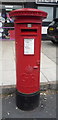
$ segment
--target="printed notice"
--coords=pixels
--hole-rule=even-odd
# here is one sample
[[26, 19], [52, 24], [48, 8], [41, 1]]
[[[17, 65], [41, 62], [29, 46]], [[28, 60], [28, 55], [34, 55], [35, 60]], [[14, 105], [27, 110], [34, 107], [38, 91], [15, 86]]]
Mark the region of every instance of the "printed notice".
[[30, 54], [34, 54], [34, 39], [24, 39], [24, 54], [29, 55]]

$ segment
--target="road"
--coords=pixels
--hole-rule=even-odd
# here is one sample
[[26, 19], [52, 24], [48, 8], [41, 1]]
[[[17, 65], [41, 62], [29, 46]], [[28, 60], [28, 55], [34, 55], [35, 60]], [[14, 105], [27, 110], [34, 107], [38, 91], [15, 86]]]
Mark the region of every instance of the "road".
[[6, 118], [56, 118], [56, 95], [55, 91], [48, 90], [50, 91], [45, 91], [44, 93], [44, 91], [40, 93], [40, 95], [39, 106], [35, 109], [31, 111], [23, 111], [17, 108], [16, 105], [15, 93], [8, 95], [3, 97], [2, 102], [2, 115], [3, 119]]

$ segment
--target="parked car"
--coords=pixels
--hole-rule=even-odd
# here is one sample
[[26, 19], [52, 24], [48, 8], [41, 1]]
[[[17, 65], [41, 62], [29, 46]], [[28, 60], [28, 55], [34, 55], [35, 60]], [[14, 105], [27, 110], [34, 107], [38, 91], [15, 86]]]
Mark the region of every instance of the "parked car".
[[58, 18], [56, 18], [52, 21], [51, 25], [50, 23], [47, 30], [47, 34], [50, 40], [54, 43], [58, 43]]

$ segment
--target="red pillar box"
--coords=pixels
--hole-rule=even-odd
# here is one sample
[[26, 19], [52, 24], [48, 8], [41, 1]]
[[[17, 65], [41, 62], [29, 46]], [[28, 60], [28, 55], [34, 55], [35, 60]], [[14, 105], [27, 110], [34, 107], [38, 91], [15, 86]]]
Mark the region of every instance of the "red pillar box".
[[11, 40], [14, 40], [15, 38], [15, 30], [9, 30], [9, 35]]
[[40, 88], [40, 56], [41, 40], [41, 34], [42, 20], [46, 18], [47, 17], [47, 13], [42, 11], [37, 10], [39, 9], [34, 9], [24, 8], [23, 9], [15, 10], [9, 13], [10, 17], [13, 17], [14, 18], [15, 28], [15, 38], [16, 54], [16, 75], [17, 79], [16, 84], [16, 103], [18, 107], [19, 108], [23, 110], [28, 110], [33, 109], [38, 106], [39, 102]]

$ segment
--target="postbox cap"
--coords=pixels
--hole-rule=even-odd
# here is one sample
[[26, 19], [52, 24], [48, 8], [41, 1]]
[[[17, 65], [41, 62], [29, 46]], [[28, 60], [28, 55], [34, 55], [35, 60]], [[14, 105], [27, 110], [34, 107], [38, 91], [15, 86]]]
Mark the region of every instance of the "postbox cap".
[[14, 10], [9, 13], [10, 17], [14, 17], [27, 16], [37, 16], [41, 18], [41, 19], [45, 19], [47, 17], [47, 13], [43, 11], [38, 10], [40, 9], [27, 8], [24, 8], [20, 9]]

